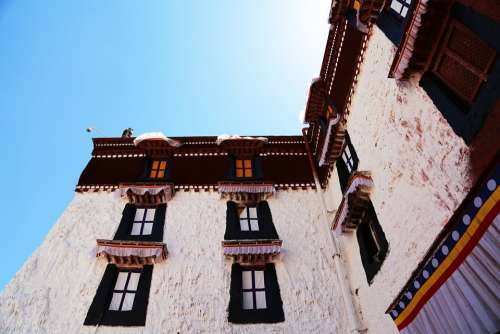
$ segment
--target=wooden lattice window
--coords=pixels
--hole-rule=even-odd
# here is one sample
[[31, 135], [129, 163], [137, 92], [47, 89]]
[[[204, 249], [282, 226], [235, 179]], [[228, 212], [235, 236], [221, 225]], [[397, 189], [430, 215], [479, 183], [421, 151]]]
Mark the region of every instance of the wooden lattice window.
[[248, 159], [238, 159], [235, 161], [236, 167], [236, 177], [240, 178], [245, 177], [251, 177], [253, 176], [252, 169], [252, 160]]
[[154, 160], [151, 166], [150, 174], [150, 178], [164, 178], [165, 176], [165, 171], [167, 167], [167, 162], [165, 161]]
[[438, 53], [432, 72], [453, 92], [468, 103], [472, 103], [477, 95], [482, 83], [487, 80], [487, 75], [496, 57], [496, 51], [489, 46], [465, 26], [454, 20], [452, 20], [445, 35], [441, 48]]

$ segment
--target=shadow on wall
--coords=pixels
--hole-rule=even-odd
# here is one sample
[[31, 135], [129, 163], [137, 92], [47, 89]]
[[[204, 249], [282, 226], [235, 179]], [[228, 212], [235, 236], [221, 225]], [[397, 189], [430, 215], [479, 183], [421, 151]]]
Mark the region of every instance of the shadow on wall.
[[493, 111], [489, 114], [484, 123], [483, 127], [471, 144], [470, 162], [471, 166], [471, 172], [473, 184], [475, 184], [482, 173], [500, 152], [500, 100], [497, 100]]

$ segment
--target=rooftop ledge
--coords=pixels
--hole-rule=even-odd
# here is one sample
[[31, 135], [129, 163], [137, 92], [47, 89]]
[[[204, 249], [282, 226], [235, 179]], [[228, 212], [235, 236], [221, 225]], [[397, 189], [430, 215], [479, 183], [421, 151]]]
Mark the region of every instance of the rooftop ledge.
[[161, 262], [167, 258], [168, 252], [166, 244], [161, 242], [135, 241], [110, 240], [102, 239], [96, 239], [97, 245], [96, 257], [103, 257], [110, 263], [121, 265], [137, 265], [152, 264]]

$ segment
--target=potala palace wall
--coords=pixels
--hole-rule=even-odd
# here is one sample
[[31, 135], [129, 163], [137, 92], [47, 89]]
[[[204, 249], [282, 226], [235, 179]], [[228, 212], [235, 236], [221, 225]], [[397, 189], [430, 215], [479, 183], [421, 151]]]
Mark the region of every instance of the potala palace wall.
[[343, 303], [332, 264], [332, 253], [327, 224], [323, 217], [321, 204], [313, 190], [298, 191], [279, 191], [275, 197], [268, 200], [275, 226], [283, 243], [283, 250], [279, 260], [275, 261], [285, 316], [285, 322], [274, 324], [234, 325], [227, 322], [230, 279], [230, 261], [224, 259], [221, 248], [226, 222], [226, 202], [215, 192], [179, 192], [168, 202], [164, 236], [169, 252], [168, 260], [154, 266], [145, 327], [103, 327], [83, 326], [84, 320], [106, 266], [106, 260], [95, 257], [95, 238], [112, 238], [119, 223], [125, 202], [109, 192], [77, 194], [41, 245], [0, 295], [0, 333], [7, 333], [241, 333], [281, 332], [286, 333], [343, 333], [347, 331]]

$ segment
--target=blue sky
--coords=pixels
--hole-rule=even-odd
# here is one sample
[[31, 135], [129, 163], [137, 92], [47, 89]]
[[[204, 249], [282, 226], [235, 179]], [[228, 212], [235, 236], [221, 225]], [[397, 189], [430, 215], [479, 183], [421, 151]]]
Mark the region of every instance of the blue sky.
[[52, 1], [0, 0], [0, 130], [3, 146], [0, 174], [3, 188], [0, 194], [1, 219], [0, 250], [3, 255], [0, 289], [4, 287], [44, 238], [73, 196], [74, 187], [90, 156], [92, 136], [84, 131], [88, 127], [97, 128], [96, 136], [119, 136], [123, 128], [132, 127], [137, 135], [144, 132], [161, 131], [170, 136], [234, 134], [251, 135], [274, 134], [298, 134], [302, 126], [299, 121], [299, 113], [304, 109], [309, 85], [313, 77], [318, 76], [328, 29], [327, 18], [331, 0], [176, 1], [87, 0], [83, 1], [57, 0]]

